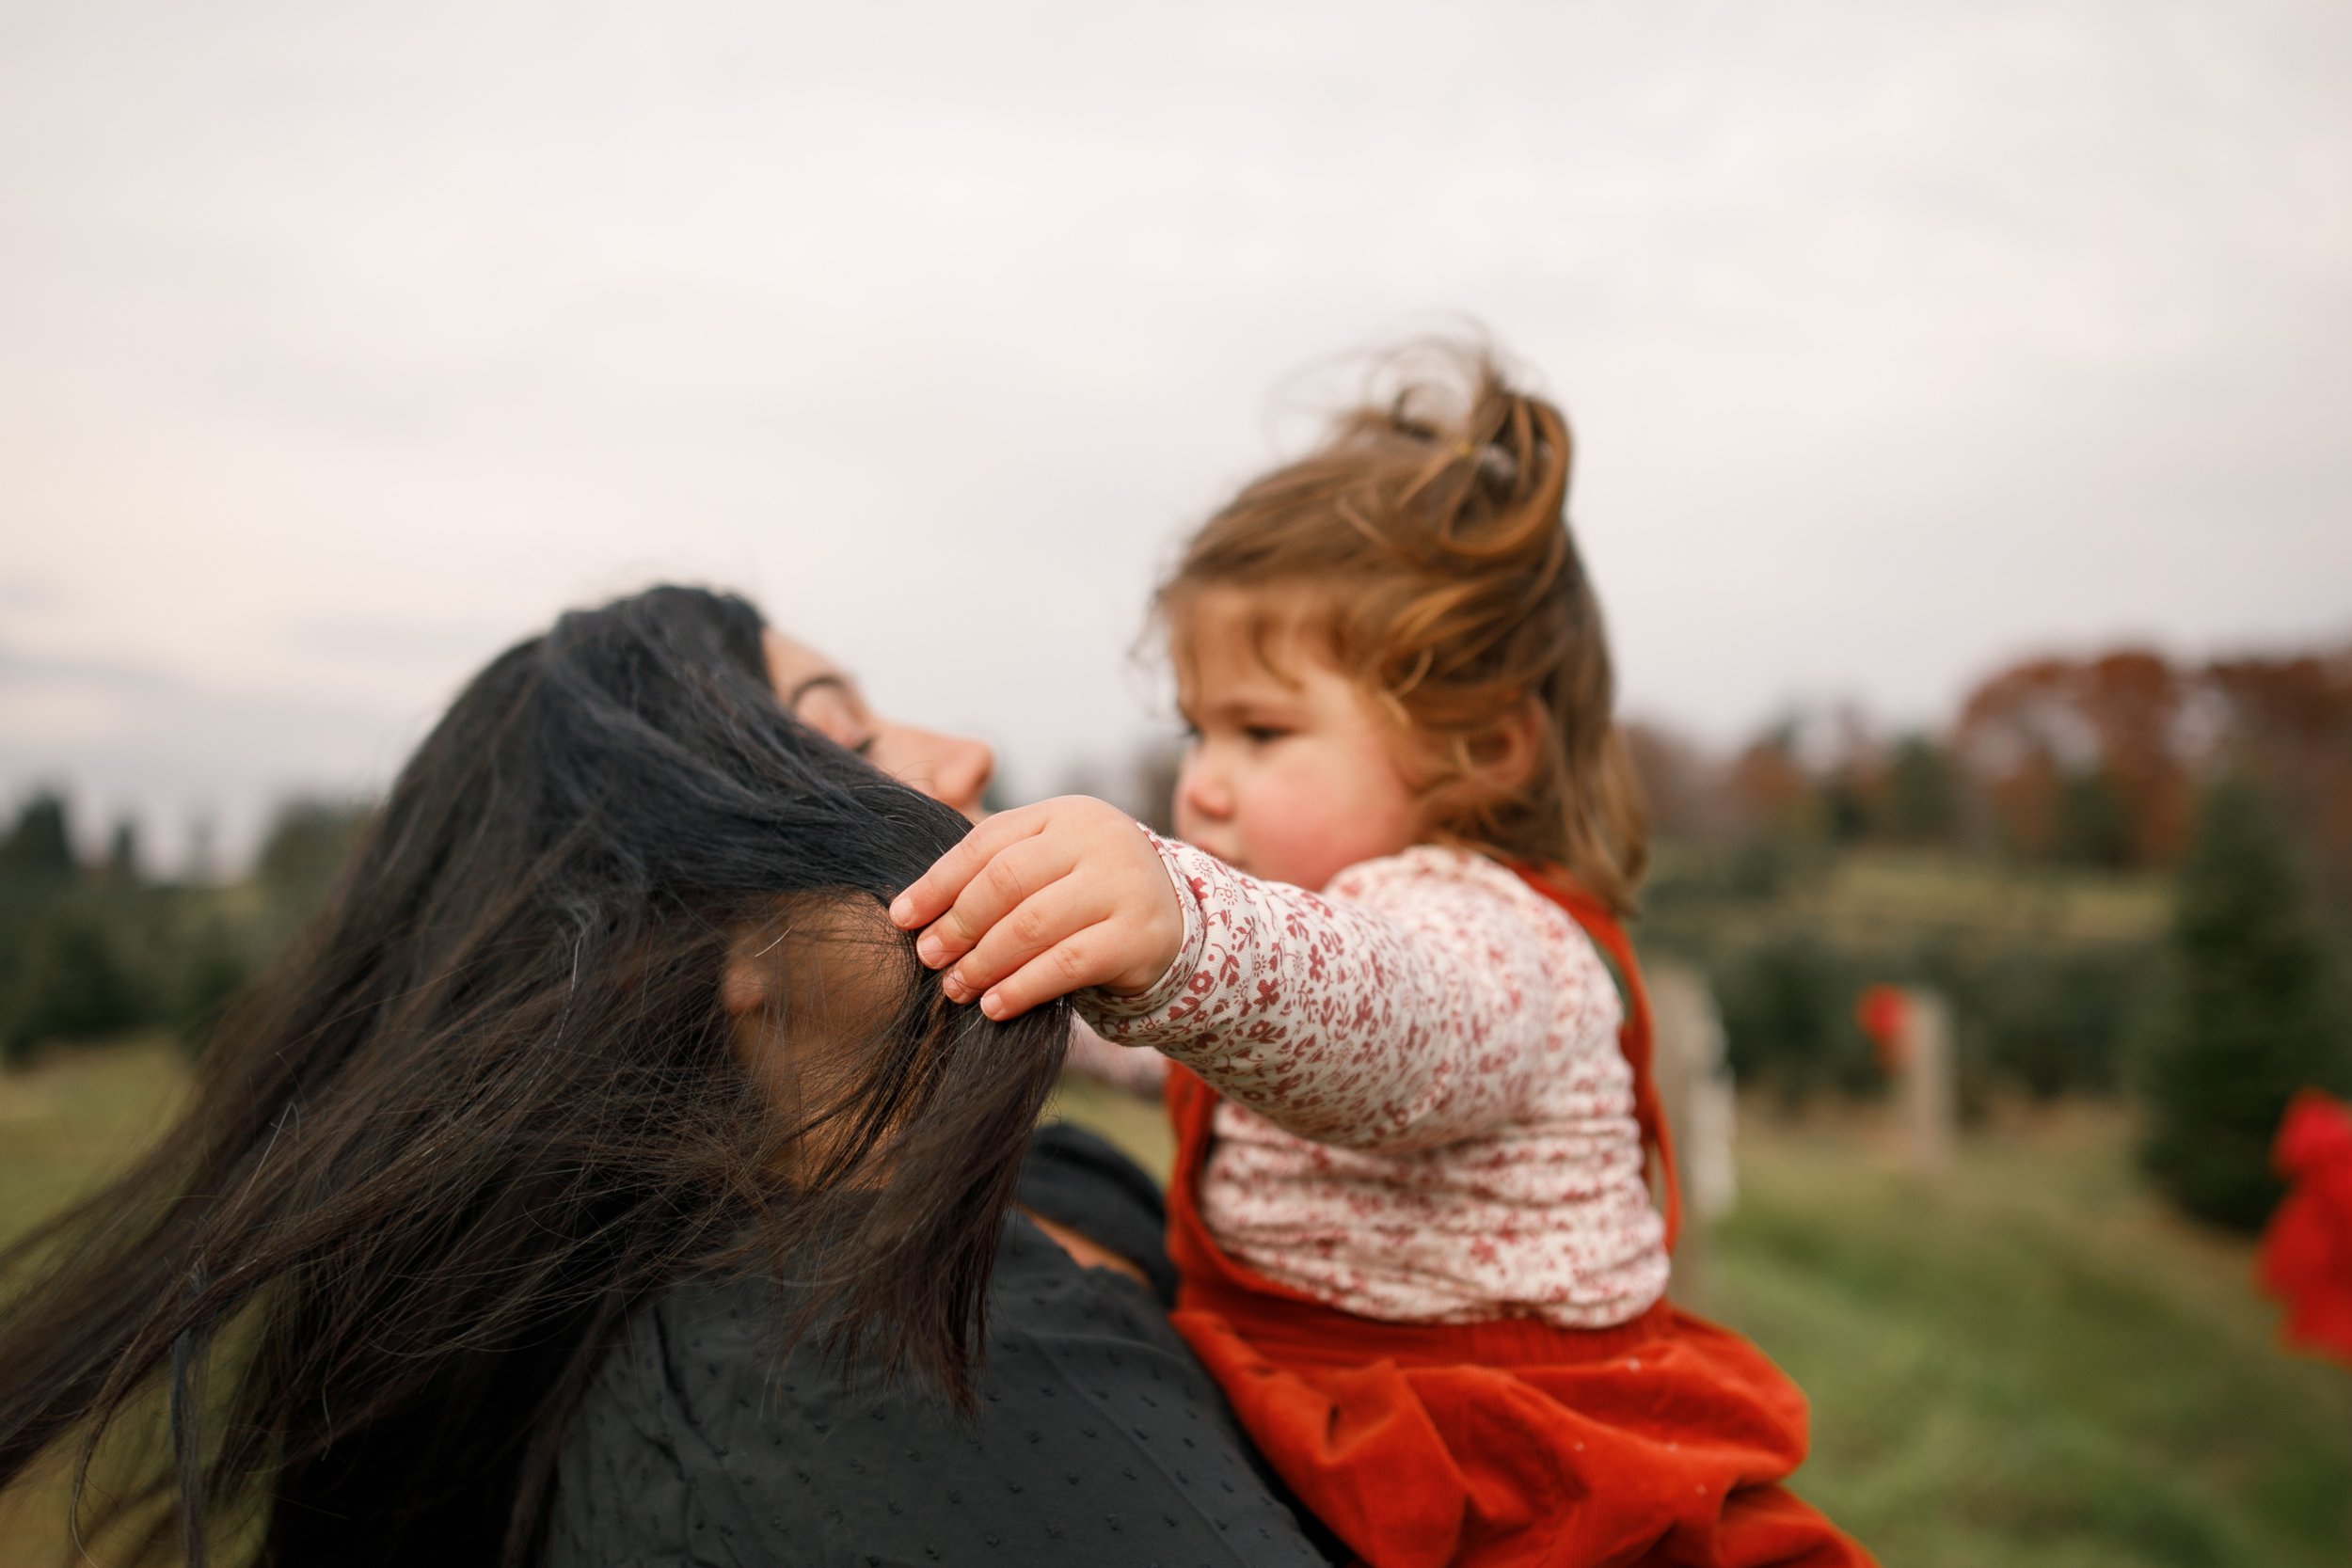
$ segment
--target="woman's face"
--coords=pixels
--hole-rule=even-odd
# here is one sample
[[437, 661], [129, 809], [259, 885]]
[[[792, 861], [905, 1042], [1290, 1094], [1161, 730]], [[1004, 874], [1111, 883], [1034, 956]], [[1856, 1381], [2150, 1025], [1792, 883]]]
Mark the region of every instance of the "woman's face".
[[[868, 708], [853, 679], [819, 652], [771, 627], [763, 633], [771, 681], [787, 710], [827, 737], [865, 756], [882, 770], [972, 818], [982, 816], [981, 799], [993, 768], [993, 752], [984, 742], [914, 728], [880, 717]], [[774, 948], [774, 938], [748, 931], [739, 936], [725, 969], [722, 998], [738, 1022], [737, 1048], [747, 1060], [777, 1075], [812, 1054], [778, 1045], [756, 1021], [756, 1010], [769, 997], [770, 972], [756, 962], [755, 952]], [[896, 973], [882, 966], [833, 976], [832, 1001], [850, 1013], [869, 1017], [885, 1010]], [[1034, 1221], [1082, 1266], [1110, 1268], [1149, 1285], [1141, 1269], [1089, 1238], [1032, 1213]], [[811, 1090], [796, 1079], [773, 1077], [769, 1081], [781, 1104], [801, 1104]]]
[[[737, 932], [722, 973], [721, 1004], [735, 1022], [735, 1049], [760, 1079], [773, 1104], [796, 1118], [846, 1087], [857, 1066], [838, 1048], [841, 1041], [862, 1037], [874, 1019], [890, 1017], [910, 975], [894, 927], [879, 934], [852, 916], [879, 912], [836, 908], [840, 927], [828, 930], [825, 916], [798, 911], [779, 925], [756, 923]], [[872, 713], [852, 678], [819, 652], [770, 627], [762, 633], [770, 678], [782, 705], [806, 724], [896, 778], [976, 820], [994, 764], [986, 744], [899, 724]], [[804, 1132], [795, 1158], [820, 1161], [847, 1122]], [[783, 936], [797, 929], [804, 940], [785, 957], [774, 957]]]
[[914, 728], [876, 715], [867, 706], [854, 680], [822, 654], [771, 627], [763, 633], [770, 676], [783, 705], [801, 721], [835, 742], [861, 754], [883, 771], [976, 820], [982, 815], [982, 796], [994, 769], [993, 752], [984, 742]]

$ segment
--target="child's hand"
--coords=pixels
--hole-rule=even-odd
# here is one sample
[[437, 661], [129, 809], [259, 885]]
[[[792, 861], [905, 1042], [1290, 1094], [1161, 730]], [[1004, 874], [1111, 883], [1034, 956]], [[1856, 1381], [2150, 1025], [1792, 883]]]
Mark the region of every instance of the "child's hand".
[[925, 927], [915, 951], [930, 969], [955, 966], [942, 980], [946, 995], [960, 1004], [978, 996], [983, 1013], [998, 1022], [1089, 986], [1138, 994], [1157, 982], [1181, 951], [1184, 928], [1182, 910], [1159, 854], [1132, 819], [1104, 801], [1074, 795], [990, 816], [892, 903], [890, 916], [903, 929]]

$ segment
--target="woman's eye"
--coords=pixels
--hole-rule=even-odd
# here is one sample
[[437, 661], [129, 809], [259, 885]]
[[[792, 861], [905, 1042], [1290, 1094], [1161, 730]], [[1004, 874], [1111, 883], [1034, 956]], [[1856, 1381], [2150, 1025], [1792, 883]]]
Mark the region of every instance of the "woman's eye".
[[862, 758], [869, 758], [876, 738], [872, 734], [868, 734], [847, 748]]

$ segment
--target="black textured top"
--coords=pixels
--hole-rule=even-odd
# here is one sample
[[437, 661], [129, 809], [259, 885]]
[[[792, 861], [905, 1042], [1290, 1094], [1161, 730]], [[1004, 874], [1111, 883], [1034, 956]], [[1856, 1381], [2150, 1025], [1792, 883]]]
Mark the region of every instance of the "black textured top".
[[[845, 1384], [838, 1367], [812, 1343], [778, 1364], [774, 1291], [762, 1281], [680, 1284], [639, 1310], [596, 1379], [567, 1434], [549, 1528], [547, 1568], [760, 1568], [776, 1563], [869, 1568], [979, 1564], [1009, 1568], [1163, 1564], [1169, 1568], [1320, 1564], [1328, 1560], [1241, 1435], [1216, 1389], [1167, 1323], [1162, 1302], [1128, 1276], [1077, 1265], [1029, 1220], [1009, 1219], [993, 1285], [979, 1413], [966, 1423], [928, 1390]], [[1156, 1191], [1144, 1175], [1092, 1136], [1057, 1126], [1041, 1133], [1023, 1177], [1023, 1203], [1140, 1261], [1164, 1285]]]

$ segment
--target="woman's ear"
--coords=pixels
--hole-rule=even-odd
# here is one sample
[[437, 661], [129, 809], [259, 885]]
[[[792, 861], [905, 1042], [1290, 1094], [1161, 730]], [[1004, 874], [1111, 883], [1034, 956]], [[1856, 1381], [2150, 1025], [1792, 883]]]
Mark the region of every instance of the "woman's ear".
[[721, 974], [719, 991], [722, 1009], [729, 1020], [739, 1024], [748, 1015], [784, 1000], [781, 990], [787, 977], [777, 950], [791, 931], [788, 911], [779, 909], [761, 919], [736, 928], [728, 943]]
[[738, 1020], [766, 1006], [770, 1002], [769, 968], [747, 951], [744, 943], [739, 942], [731, 944], [723, 968], [719, 990], [722, 1008], [729, 1020]]
[[754, 1027], [776, 1037], [771, 1043], [800, 1050], [824, 1048], [897, 1013], [909, 987], [930, 977], [914, 963], [908, 940], [887, 920], [878, 900], [823, 895], [798, 900], [736, 930], [727, 946], [719, 983], [721, 1008], [741, 1034]]
[[1536, 698], [1530, 696], [1500, 717], [1486, 731], [1470, 742], [1467, 752], [1472, 776], [1496, 794], [1512, 795], [1525, 788], [1535, 775], [1544, 725]]

